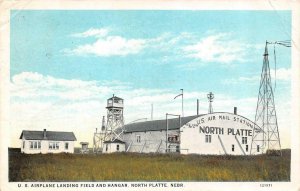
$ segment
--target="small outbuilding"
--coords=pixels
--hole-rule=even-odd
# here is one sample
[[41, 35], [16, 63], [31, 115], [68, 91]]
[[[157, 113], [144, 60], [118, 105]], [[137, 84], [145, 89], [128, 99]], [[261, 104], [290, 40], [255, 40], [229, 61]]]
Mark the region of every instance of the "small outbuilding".
[[125, 142], [122, 141], [118, 139], [116, 139], [112, 141], [104, 141], [103, 153], [107, 153], [120, 152], [125, 152]]
[[40, 153], [44, 154], [49, 153], [74, 153], [74, 143], [76, 140], [76, 138], [73, 132], [46, 131], [46, 128], [42, 131], [37, 131], [23, 130], [20, 136], [21, 142], [21, 151], [22, 153], [31, 154], [35, 154]]
[[80, 142], [81, 146], [81, 148], [80, 152], [84, 154], [89, 153], [89, 148], [88, 147], [89, 143], [87, 142]]

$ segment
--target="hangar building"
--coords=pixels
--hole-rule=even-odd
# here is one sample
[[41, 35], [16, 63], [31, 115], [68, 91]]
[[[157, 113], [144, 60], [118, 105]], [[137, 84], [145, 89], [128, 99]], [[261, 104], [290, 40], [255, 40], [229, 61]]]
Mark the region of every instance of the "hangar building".
[[[111, 148], [113, 144], [117, 149], [113, 152], [119, 152], [124, 151], [128, 152], [151, 153], [156, 153], [177, 152], [183, 154], [205, 154], [222, 155], [226, 154], [235, 155], [249, 155], [251, 150], [251, 146], [253, 131], [255, 129], [255, 123], [248, 119], [236, 113], [219, 112], [207, 114], [184, 117], [179, 120], [179, 118], [168, 119], [168, 135], [167, 137], [166, 119], [133, 123], [124, 125], [124, 131], [121, 137], [122, 141], [117, 139], [115, 142], [106, 142], [106, 151], [110, 152], [107, 148]], [[258, 145], [255, 154], [260, 154], [263, 152]]]

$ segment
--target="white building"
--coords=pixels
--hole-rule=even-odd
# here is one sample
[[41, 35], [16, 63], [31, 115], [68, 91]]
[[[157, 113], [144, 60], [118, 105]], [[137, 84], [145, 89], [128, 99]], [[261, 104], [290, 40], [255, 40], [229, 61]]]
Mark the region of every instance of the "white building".
[[[221, 155], [225, 154], [236, 155], [248, 155], [250, 154], [253, 131], [257, 129], [255, 123], [248, 119], [235, 113], [219, 112], [214, 113], [184, 117], [179, 120], [179, 118], [168, 119], [168, 135], [166, 134], [167, 130], [166, 120], [159, 120], [134, 123], [125, 125], [125, 131], [122, 136], [122, 139], [125, 143], [125, 150], [129, 152], [135, 152], [146, 153], [155, 152], [159, 153], [172, 152], [178, 152], [184, 154], [206, 154]], [[259, 146], [255, 148], [255, 154], [263, 153], [262, 152]]]
[[112, 141], [104, 141], [104, 142], [103, 146], [104, 144], [103, 151], [101, 152], [106, 153], [120, 152], [124, 152], [125, 150], [125, 142], [122, 141], [118, 139], [116, 139]]
[[44, 154], [49, 153], [74, 153], [74, 141], [76, 141], [76, 138], [73, 132], [66, 132], [50, 131], [46, 131], [46, 129], [43, 130], [45, 131], [33, 131], [23, 130], [20, 137], [21, 141], [21, 151], [22, 153], [31, 154], [35, 154], [40, 153]]

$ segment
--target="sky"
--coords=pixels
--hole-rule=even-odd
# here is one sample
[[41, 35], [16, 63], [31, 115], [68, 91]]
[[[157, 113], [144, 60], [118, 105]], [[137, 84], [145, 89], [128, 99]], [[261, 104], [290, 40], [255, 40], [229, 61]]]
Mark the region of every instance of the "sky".
[[[266, 40], [272, 42], [291, 39], [291, 13], [287, 11], [175, 11], [135, 11], [131, 10], [115, 11], [62, 11], [16, 10], [11, 12], [10, 43], [11, 121], [11, 147], [19, 147], [19, 137], [22, 130], [49, 130], [74, 131], [78, 141], [88, 141], [92, 146], [93, 134], [96, 128], [100, 128], [102, 117], [107, 115], [106, 100], [114, 94], [124, 99], [124, 111], [125, 123], [144, 118], [150, 121], [152, 103], [155, 119], [163, 119], [166, 113], [181, 114], [181, 100], [173, 98], [180, 93], [180, 88], [184, 89], [184, 116], [196, 115], [196, 99], [200, 100], [200, 113], [208, 113], [207, 93], [213, 92], [215, 96], [213, 107], [214, 112], [233, 112], [233, 107], [237, 105], [239, 114], [254, 120], [264, 50]], [[272, 81], [274, 93], [280, 134], [283, 148], [290, 148], [291, 49], [276, 45], [276, 65], [275, 67], [274, 45], [268, 45]]]

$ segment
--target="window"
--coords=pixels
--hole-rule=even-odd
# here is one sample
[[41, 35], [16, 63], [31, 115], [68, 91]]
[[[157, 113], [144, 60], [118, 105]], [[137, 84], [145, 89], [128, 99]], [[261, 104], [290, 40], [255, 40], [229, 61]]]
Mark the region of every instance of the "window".
[[24, 150], [25, 146], [25, 141], [23, 141], [23, 146], [22, 146]]
[[242, 144], [247, 144], [247, 137], [242, 137]]
[[118, 152], [119, 150], [119, 146], [118, 144], [116, 148], [117, 150]]
[[140, 135], [138, 135], [136, 136], [136, 140], [139, 144], [141, 142], [141, 138]]
[[[41, 147], [41, 142], [39, 141], [29, 141], [30, 145], [30, 149], [40, 149]], [[24, 141], [23, 148], [25, 147], [25, 143]]]
[[248, 145], [246, 145], [246, 152], [248, 152]]
[[205, 135], [205, 142], [207, 143], [211, 143], [211, 135]]
[[108, 145], [106, 143], [106, 151], [108, 151]]
[[176, 147], [176, 152], [180, 153], [178, 152], [180, 152], [180, 148], [178, 144]]
[[68, 147], [69, 143], [67, 141], [65, 144], [65, 150], [68, 150]]
[[53, 149], [53, 142], [49, 142], [49, 149]]
[[49, 142], [49, 149], [52, 150], [58, 150], [59, 148], [59, 142]]
[[234, 152], [234, 148], [235, 149], [233, 144], [232, 147], [232, 152]]
[[258, 144], [257, 147], [257, 152], [260, 152], [260, 148]]

